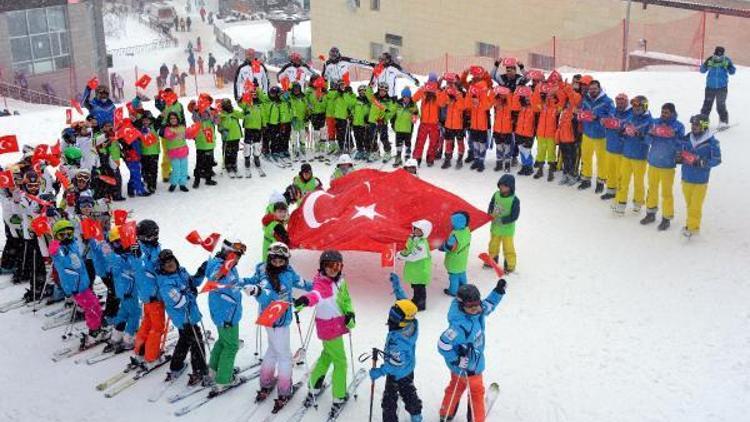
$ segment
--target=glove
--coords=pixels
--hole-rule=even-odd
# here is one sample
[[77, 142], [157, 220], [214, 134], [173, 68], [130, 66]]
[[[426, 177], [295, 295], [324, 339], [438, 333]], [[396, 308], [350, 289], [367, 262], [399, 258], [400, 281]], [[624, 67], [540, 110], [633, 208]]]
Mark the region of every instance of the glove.
[[703, 62], [704, 66], [708, 67], [711, 60], [712, 60], [713, 56], [708, 57], [705, 61]]
[[519, 62], [518, 65], [519, 70], [523, 71], [525, 67], [523, 63]]
[[398, 275], [396, 273], [392, 272], [391, 271], [389, 278], [390, 281], [392, 285], [395, 285], [400, 284], [400, 279]]
[[384, 376], [386, 374], [385, 373], [381, 366], [380, 368], [374, 368], [370, 369], [369, 374], [371, 381], [375, 381], [379, 378]]
[[138, 243], [134, 243], [130, 248], [130, 251], [134, 256], [139, 257], [140, 255], [140, 248]]
[[497, 282], [496, 287], [495, 285], [494, 291], [501, 295], [505, 295], [506, 280], [501, 278]]
[[294, 304], [295, 308], [300, 308], [304, 307], [309, 306], [309, 300], [306, 296], [302, 296], [294, 300]]
[[[355, 315], [353, 312], [349, 312], [345, 314], [345, 325], [349, 328], [354, 328], [353, 327], [353, 326], [356, 322]], [[350, 323], [352, 326], [350, 327]]]
[[243, 288], [243, 291], [249, 296], [256, 296], [259, 294], [260, 290], [256, 285], [248, 285]]
[[496, 68], [500, 66], [500, 61], [498, 60], [497, 59], [494, 63], [494, 67], [496, 67]]
[[456, 347], [456, 352], [459, 357], [465, 357], [467, 356], [469, 352], [469, 348], [468, 346], [464, 344], [460, 344], [460, 345]]
[[459, 368], [464, 370], [468, 368], [469, 360], [469, 358], [467, 357], [460, 357], [457, 363], [457, 365]]

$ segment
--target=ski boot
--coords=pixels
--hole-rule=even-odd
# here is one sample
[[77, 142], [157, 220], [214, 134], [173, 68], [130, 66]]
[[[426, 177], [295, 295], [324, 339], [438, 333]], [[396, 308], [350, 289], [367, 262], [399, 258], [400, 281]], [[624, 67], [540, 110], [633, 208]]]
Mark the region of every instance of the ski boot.
[[116, 345], [114, 351], [113, 351], [115, 354], [119, 354], [124, 352], [133, 350], [134, 348], [134, 343], [132, 337], [133, 336], [125, 335], [120, 343]]
[[655, 215], [657, 215], [653, 212], [647, 212], [646, 216], [640, 220], [640, 224], [643, 225], [647, 225], [652, 223], [655, 222]]
[[600, 196], [600, 199], [603, 200], [609, 200], [615, 198], [616, 195], [615, 194], [614, 189], [607, 189], [607, 192]]
[[591, 187], [591, 181], [589, 180], [583, 179], [585, 180], [582, 180], [578, 187], [578, 190], [585, 190]]
[[463, 167], [464, 161], [461, 155], [460, 154], [457, 158], [456, 164], [455, 167], [456, 170], [460, 170]]
[[478, 168], [479, 162], [473, 159], [470, 168], [472, 170], [474, 170]]
[[464, 163], [469, 163], [474, 161], [474, 157], [472, 151], [471, 153], [471, 149], [467, 155], [468, 156], [464, 159]]
[[274, 399], [274, 403], [273, 408], [271, 413], [274, 414], [278, 413], [291, 399], [291, 395], [287, 395], [285, 396], [279, 396], [278, 398]]
[[612, 210], [616, 215], [620, 216], [624, 216], [625, 212], [626, 204], [622, 203], [615, 203], [617, 204], [613, 204]]
[[331, 408], [329, 412], [329, 418], [336, 418], [339, 414], [341, 412], [342, 408], [348, 399], [348, 395], [343, 398], [339, 399], [334, 399]]
[[111, 335], [109, 340], [103, 350], [104, 353], [109, 353], [114, 352], [120, 346], [123, 341], [123, 336], [124, 338], [123, 332], [118, 330], [114, 330]]
[[554, 174], [556, 170], [556, 166], [553, 162], [552, 164], [550, 164], [548, 171], [547, 181], [550, 182], [554, 181]]
[[200, 184], [200, 178], [196, 176], [192, 186], [194, 188], [192, 189], [196, 189], [199, 188]]
[[183, 367], [177, 370], [170, 370], [167, 374], [165, 378], [164, 382], [172, 382], [178, 378], [183, 374], [186, 369], [186, 365], [183, 365]]
[[659, 232], [660, 231], [664, 231], [667, 230], [670, 226], [670, 219], [665, 218], [663, 217], [661, 222], [660, 223], [657, 228]]
[[558, 181], [558, 185], [565, 185], [568, 183], [569, 179], [569, 175], [565, 173], [563, 173], [563, 175], [559, 182]]
[[[231, 388], [241, 383], [242, 379], [239, 376], [233, 375], [229, 383], [225, 384], [213, 384], [210, 394], [215, 395], [219, 394], [226, 390]], [[210, 380], [214, 378], [209, 377]]]
[[692, 231], [686, 227], [683, 227], [681, 233], [685, 238], [689, 240], [690, 239], [697, 233]]
[[597, 181], [595, 189], [595, 194], [601, 194], [604, 190], [604, 183], [600, 181]]
[[181, 185], [179, 188], [181, 192], [189, 192], [189, 188], [188, 190], [187, 186]]
[[255, 402], [258, 403], [265, 401], [272, 392], [273, 391], [273, 387], [261, 387], [261, 389], [257, 391], [255, 399]]
[[402, 163], [402, 159], [400, 155], [397, 155], [395, 158], [393, 165], [394, 169], [395, 168], [401, 167]]
[[217, 185], [217, 182], [213, 180], [211, 176], [207, 177], [205, 183], [208, 186], [213, 186]]
[[188, 382], [188, 386], [205, 385], [210, 383], [210, 379], [204, 373], [200, 372], [194, 372], [189, 375]]
[[383, 155], [382, 162], [383, 163], [388, 163], [392, 157], [391, 152], [389, 151], [385, 151]]
[[106, 330], [100, 328], [95, 330], [90, 330], [88, 334], [82, 334], [80, 348], [82, 350], [93, 346], [102, 340], [106, 338], [107, 334]]
[[495, 162], [497, 163], [496, 164], [494, 168], [494, 171], [497, 172], [501, 171], [504, 167], [503, 162], [499, 160]]
[[448, 157], [446, 157], [443, 162], [441, 166], [441, 169], [446, 169], [451, 167], [451, 159]]
[[632, 210], [635, 214], [639, 214], [641, 211], [642, 206], [643, 205], [634, 203], [633, 206]]
[[483, 161], [479, 161], [477, 166], [476, 171], [481, 173], [482, 172], [485, 170], [485, 165]]
[[537, 171], [534, 173], [533, 178], [535, 179], [539, 179], [543, 177], [543, 164], [540, 163], [537, 167]]

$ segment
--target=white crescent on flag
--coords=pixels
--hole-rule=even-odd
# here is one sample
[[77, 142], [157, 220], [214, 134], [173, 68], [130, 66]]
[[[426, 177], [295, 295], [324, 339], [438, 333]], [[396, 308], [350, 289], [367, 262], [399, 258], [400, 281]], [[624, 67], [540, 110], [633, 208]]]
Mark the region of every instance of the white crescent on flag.
[[14, 186], [13, 180], [12, 176], [10, 176], [5, 172], [0, 172], [0, 186], [5, 186], [9, 187], [9, 188]]
[[303, 208], [303, 217], [306, 223], [310, 228], [315, 229], [320, 227], [324, 224], [330, 221], [334, 220], [334, 218], [328, 219], [320, 223], [316, 218], [314, 209], [316, 201], [322, 196], [334, 197], [334, 195], [329, 194], [321, 190], [310, 193], [305, 201]]

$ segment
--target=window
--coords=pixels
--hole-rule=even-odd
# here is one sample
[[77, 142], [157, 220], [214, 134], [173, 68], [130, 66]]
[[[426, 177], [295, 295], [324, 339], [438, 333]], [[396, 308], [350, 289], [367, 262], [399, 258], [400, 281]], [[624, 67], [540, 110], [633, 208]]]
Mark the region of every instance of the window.
[[386, 33], [385, 36], [385, 42], [392, 45], [399, 46], [403, 46], [403, 40], [402, 36], [388, 33]]
[[551, 70], [555, 68], [555, 57], [536, 53], [529, 53], [529, 61], [530, 67], [540, 69]]
[[10, 39], [13, 71], [29, 74], [40, 74], [70, 67], [70, 46], [64, 6], [31, 9], [6, 13]]
[[370, 9], [376, 11], [380, 10], [380, 0], [370, 0]]
[[482, 42], [477, 42], [477, 55], [481, 57], [497, 58], [499, 54], [498, 53], [498, 46]]
[[380, 56], [384, 50], [384, 48], [383, 44], [379, 43], [372, 43], [371, 41], [370, 46], [370, 58], [373, 59], [379, 59]]

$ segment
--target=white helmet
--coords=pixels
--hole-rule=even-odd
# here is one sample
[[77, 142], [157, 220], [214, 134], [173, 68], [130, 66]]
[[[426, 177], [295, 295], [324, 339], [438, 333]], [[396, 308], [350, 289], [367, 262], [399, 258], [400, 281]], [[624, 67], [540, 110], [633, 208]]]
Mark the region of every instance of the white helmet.
[[285, 202], [285, 199], [282, 193], [276, 190], [275, 189], [271, 195], [270, 194], [269, 200], [269, 204], [274, 204], [278, 202]]
[[414, 167], [414, 168], [418, 167], [418, 164], [416, 160], [417, 159], [411, 158], [407, 160], [406, 161], [403, 166], [404, 167]]
[[423, 237], [428, 238], [431, 233], [433, 226], [431, 222], [427, 220], [423, 219], [421, 220], [417, 220], [412, 223], [412, 227], [414, 227], [418, 229], [423, 233]]
[[353, 165], [353, 161], [350, 156], [351, 155], [346, 154], [342, 154], [338, 157], [336, 165], [338, 166], [343, 165]]

